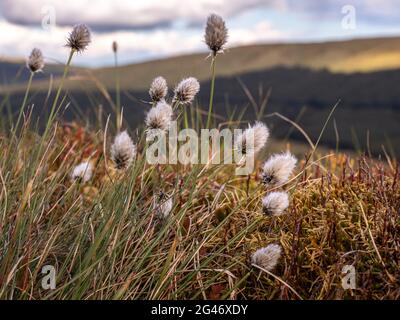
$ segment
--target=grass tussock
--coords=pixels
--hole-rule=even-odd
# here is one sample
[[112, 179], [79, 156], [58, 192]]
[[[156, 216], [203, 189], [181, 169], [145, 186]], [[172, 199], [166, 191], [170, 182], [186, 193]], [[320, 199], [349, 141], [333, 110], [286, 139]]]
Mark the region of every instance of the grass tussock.
[[[366, 158], [352, 159], [340, 154], [327, 155], [320, 159], [301, 161], [291, 181], [286, 188], [291, 196], [288, 214], [280, 216], [264, 216], [261, 202], [265, 189], [261, 183], [261, 168], [251, 176], [248, 195], [246, 191], [247, 178], [232, 175], [232, 169], [225, 165], [209, 167], [205, 171], [204, 166], [148, 166], [140, 154], [141, 145], [134, 165], [123, 175], [104, 159], [103, 132], [86, 131], [78, 125], [65, 125], [53, 131], [47, 149], [38, 160], [35, 146], [40, 136], [26, 135], [17, 146], [4, 137], [1, 141], [0, 170], [1, 182], [0, 205], [0, 228], [1, 260], [0, 297], [5, 298], [41, 299], [46, 298], [71, 299], [293, 299], [335, 299], [340, 298], [373, 299], [399, 299], [399, 222], [400, 190], [398, 186], [398, 169]], [[250, 264], [252, 252], [269, 244], [279, 244], [282, 248], [282, 255], [275, 270], [269, 274]], [[93, 176], [89, 182], [70, 181], [70, 173], [76, 164], [89, 158], [94, 167]], [[57, 272], [57, 288], [49, 291], [41, 289], [42, 266], [55, 265]], [[341, 284], [343, 265], [353, 265], [357, 272], [357, 290], [343, 290]], [[167, 217], [158, 215], [154, 203], [162, 198], [161, 192], [175, 203]]]

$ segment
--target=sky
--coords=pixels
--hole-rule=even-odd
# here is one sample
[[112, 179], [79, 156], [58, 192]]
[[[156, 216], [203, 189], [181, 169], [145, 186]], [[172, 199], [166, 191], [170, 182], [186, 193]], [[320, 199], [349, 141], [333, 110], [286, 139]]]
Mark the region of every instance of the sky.
[[393, 36], [400, 35], [400, 0], [195, 0], [139, 0], [0, 0], [0, 57], [26, 57], [34, 46], [40, 48], [48, 61], [63, 62], [67, 55], [66, 39], [74, 24], [85, 23], [92, 29], [92, 43], [87, 50], [74, 59], [75, 64], [85, 66], [106, 66], [114, 63], [111, 47], [113, 41], [117, 41], [119, 46], [118, 53], [120, 64], [124, 64], [168, 57], [181, 54], [207, 51], [203, 38], [206, 19], [210, 13], [217, 13], [223, 17], [229, 30], [228, 48], [240, 45], [259, 43], [294, 42], [313, 42], [368, 37]]

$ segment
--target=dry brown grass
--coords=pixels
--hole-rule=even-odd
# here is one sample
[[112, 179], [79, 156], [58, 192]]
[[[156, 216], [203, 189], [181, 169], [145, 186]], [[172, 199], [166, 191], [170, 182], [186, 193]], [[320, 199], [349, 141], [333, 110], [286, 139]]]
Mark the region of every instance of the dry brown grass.
[[[32, 135], [23, 137], [25, 142], [18, 147], [5, 138], [0, 140], [0, 146], [4, 152], [0, 155], [0, 297], [32, 299], [194, 299], [400, 299], [399, 249], [400, 195], [398, 165], [365, 158], [351, 158], [342, 154], [325, 155], [302, 161], [287, 188], [291, 195], [291, 204], [287, 215], [273, 218], [262, 215], [261, 198], [265, 193], [256, 173], [251, 176], [250, 191], [246, 196], [246, 178], [234, 176], [230, 166], [197, 167], [149, 166], [139, 157], [130, 171], [122, 176], [105, 165], [103, 150], [103, 132], [87, 131], [79, 126], [66, 125], [58, 129], [46, 153], [37, 162], [34, 145], [39, 137]], [[280, 243], [284, 252], [277, 268], [268, 274], [251, 266], [249, 260], [251, 253], [268, 243]], [[68, 176], [73, 164], [90, 156], [96, 166], [93, 180], [83, 185], [71, 185]], [[161, 191], [173, 195], [175, 204], [171, 217], [165, 221], [159, 221], [152, 208], [153, 197]], [[42, 265], [53, 264], [57, 270], [57, 288], [51, 292], [40, 288]], [[357, 290], [345, 290], [341, 287], [342, 267], [347, 264], [355, 266], [357, 274]]]

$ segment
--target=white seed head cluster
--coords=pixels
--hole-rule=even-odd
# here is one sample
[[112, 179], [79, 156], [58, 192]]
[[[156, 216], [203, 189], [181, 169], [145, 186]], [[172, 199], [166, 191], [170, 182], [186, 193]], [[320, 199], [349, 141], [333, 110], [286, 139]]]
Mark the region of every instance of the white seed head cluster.
[[168, 217], [172, 210], [174, 203], [173, 205], [173, 200], [171, 196], [170, 198], [166, 199], [161, 199], [158, 201], [154, 203], [154, 207], [156, 214], [158, 218], [165, 219]]
[[79, 24], [74, 26], [72, 31], [69, 35], [68, 39], [67, 40], [67, 47], [69, 47], [73, 50], [80, 52], [84, 51], [90, 43], [91, 41], [91, 34], [90, 30], [87, 25], [83, 24]]
[[167, 82], [166, 81], [163, 77], [160, 76], [155, 78], [152, 82], [149, 90], [149, 94], [153, 102], [158, 102], [165, 99], [166, 96], [168, 92]]
[[289, 152], [285, 153], [272, 155], [264, 164], [262, 170], [262, 181], [265, 185], [270, 186], [282, 185], [287, 182], [295, 167], [298, 160]]
[[289, 198], [287, 193], [285, 192], [275, 191], [277, 192], [272, 192], [268, 194], [262, 200], [263, 211], [266, 215], [273, 216], [279, 216], [284, 214], [289, 205]]
[[275, 267], [276, 266], [281, 255], [281, 251], [282, 251], [280, 246], [276, 244], [271, 244], [266, 247], [259, 249], [255, 252], [252, 254], [251, 259], [252, 264], [256, 265], [268, 271], [272, 271]]
[[117, 53], [118, 49], [118, 43], [115, 41], [113, 41], [112, 44], [112, 49], [114, 53]]
[[225, 21], [220, 16], [215, 14], [211, 14], [207, 20], [205, 31], [205, 36], [204, 34], [205, 41], [209, 48], [213, 53], [215, 55], [223, 50], [225, 44], [226, 44], [228, 37], [228, 30], [225, 25]]
[[183, 104], [190, 104], [194, 99], [197, 93], [198, 93], [200, 89], [200, 85], [197, 79], [193, 77], [188, 77], [190, 78], [183, 79], [176, 87], [174, 91], [174, 96], [173, 100], [179, 102]]
[[31, 53], [26, 62], [26, 65], [29, 70], [33, 73], [42, 71], [42, 70], [44, 67], [44, 60], [43, 55], [40, 49], [36, 48], [34, 48]]
[[117, 169], [127, 169], [131, 164], [136, 154], [136, 148], [134, 144], [127, 131], [123, 131], [116, 136], [113, 143], [111, 147], [111, 157]]
[[255, 156], [265, 145], [268, 139], [269, 135], [269, 130], [265, 124], [261, 122], [256, 122], [253, 126], [248, 128], [241, 134], [237, 138], [235, 148], [239, 151], [241, 151], [243, 155], [250, 153], [250, 155]]
[[172, 120], [173, 112], [172, 108], [169, 104], [164, 101], [159, 101], [156, 106], [151, 108], [147, 114], [145, 122], [148, 130], [158, 130], [165, 131], [169, 129]]
[[87, 161], [85, 161], [74, 167], [74, 168], [71, 174], [71, 181], [74, 182], [74, 181], [87, 182], [91, 179], [93, 172], [93, 166], [91, 162]]

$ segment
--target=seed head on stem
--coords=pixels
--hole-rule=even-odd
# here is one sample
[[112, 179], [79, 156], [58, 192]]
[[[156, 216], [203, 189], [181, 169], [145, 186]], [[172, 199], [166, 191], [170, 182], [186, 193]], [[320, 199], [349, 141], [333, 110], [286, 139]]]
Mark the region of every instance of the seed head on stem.
[[83, 24], [78, 24], [74, 26], [72, 31], [69, 35], [66, 46], [77, 52], [81, 52], [85, 50], [90, 43], [91, 41], [91, 34], [90, 30], [87, 25]]
[[289, 205], [289, 197], [287, 193], [285, 192], [272, 192], [262, 199], [263, 211], [266, 215], [271, 216], [280, 216], [284, 214]]
[[158, 76], [152, 82], [149, 90], [149, 94], [152, 101], [156, 103], [162, 100], [164, 100], [167, 94], [168, 90], [167, 83], [164, 77]]
[[227, 42], [228, 38], [228, 30], [223, 19], [219, 15], [215, 14], [211, 14], [207, 20], [205, 31], [205, 36], [204, 34], [205, 41], [209, 48], [212, 52], [214, 56], [218, 54], [216, 53], [222, 52], [224, 47]]
[[76, 181], [87, 182], [91, 179], [93, 172], [93, 166], [91, 162], [87, 161], [81, 163], [74, 167], [73, 171], [71, 173], [71, 180], [72, 182]]
[[285, 153], [272, 155], [264, 164], [262, 170], [262, 182], [267, 186], [283, 185], [287, 182], [295, 167], [297, 160], [289, 151]]
[[41, 72], [44, 67], [44, 60], [43, 55], [40, 49], [36, 48], [34, 48], [31, 53], [26, 62], [27, 67], [32, 73]]
[[268, 139], [269, 135], [269, 130], [265, 124], [261, 122], [256, 122], [254, 125], [246, 129], [243, 133], [238, 136], [236, 140], [235, 145], [236, 150], [240, 150], [243, 155], [249, 155], [255, 157], [258, 152], [264, 147]]
[[118, 43], [115, 41], [113, 41], [112, 44], [112, 49], [114, 53], [117, 53], [118, 49]]
[[183, 79], [176, 87], [174, 91], [174, 96], [173, 101], [175, 102], [179, 102], [183, 104], [190, 104], [194, 99], [194, 98], [199, 91], [200, 89], [200, 85], [197, 79], [193, 77], [188, 77], [190, 78]]
[[251, 257], [251, 262], [255, 265], [265, 269], [268, 271], [272, 271], [275, 267], [276, 266], [281, 255], [281, 251], [282, 251], [280, 246], [276, 244], [271, 244], [254, 252]]
[[117, 169], [127, 169], [131, 164], [136, 154], [136, 148], [134, 144], [127, 131], [123, 131], [116, 136], [114, 142], [111, 147], [111, 157]]

